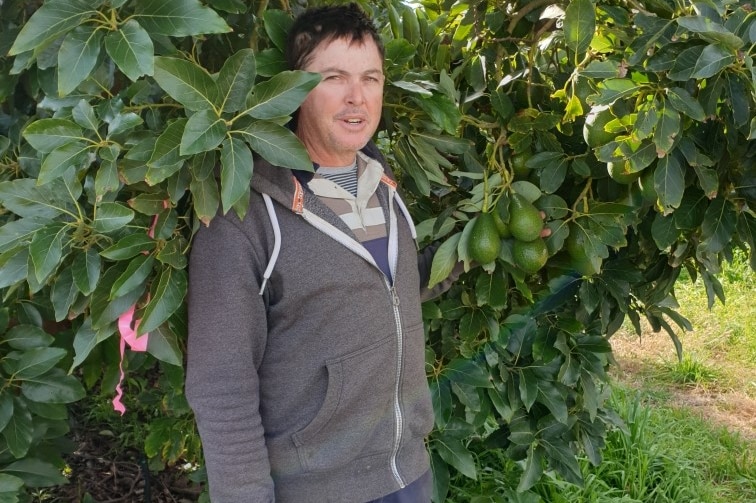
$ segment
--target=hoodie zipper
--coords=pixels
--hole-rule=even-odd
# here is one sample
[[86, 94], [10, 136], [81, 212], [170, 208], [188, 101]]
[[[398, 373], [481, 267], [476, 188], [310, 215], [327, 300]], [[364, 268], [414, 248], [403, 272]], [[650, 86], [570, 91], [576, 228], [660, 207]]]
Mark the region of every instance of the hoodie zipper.
[[392, 298], [392, 302], [396, 326], [397, 340], [397, 363], [395, 379], [394, 402], [395, 428], [394, 444], [390, 460], [393, 475], [400, 488], [404, 488], [406, 485], [398, 470], [397, 461], [398, 454], [402, 438], [403, 426], [403, 414], [401, 409], [399, 397], [403, 358], [403, 341], [404, 337], [399, 308], [399, 298], [395, 288], [386, 282]]
[[[395, 371], [395, 384], [393, 396], [393, 404], [395, 425], [394, 440], [390, 460], [392, 475], [400, 488], [406, 487], [406, 483], [399, 472], [397, 460], [403, 434], [403, 428], [404, 418], [400, 403], [400, 387], [403, 362], [403, 349], [404, 335], [399, 304], [399, 297], [395, 287], [384, 274], [384, 282], [388, 291], [393, 312], [395, 324], [397, 348], [397, 365]], [[308, 223], [363, 258], [379, 271], [380, 269], [371, 255], [363, 246], [329, 222], [302, 207], [299, 212]], [[393, 205], [394, 191], [389, 189], [389, 261], [392, 276], [395, 282], [398, 257], [398, 239], [397, 220]]]

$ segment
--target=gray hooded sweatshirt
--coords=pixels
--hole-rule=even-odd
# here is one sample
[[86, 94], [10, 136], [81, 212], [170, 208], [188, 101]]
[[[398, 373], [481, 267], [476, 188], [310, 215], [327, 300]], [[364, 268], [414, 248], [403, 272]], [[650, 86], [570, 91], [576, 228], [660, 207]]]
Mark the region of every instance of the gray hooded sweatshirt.
[[[190, 257], [189, 310], [189, 335], [186, 395], [195, 414], [203, 445], [212, 503], [282, 502], [365, 502], [399, 490], [430, 469], [424, 439], [433, 426], [433, 413], [424, 368], [424, 333], [420, 307], [422, 284], [426, 286], [432, 252], [417, 256], [412, 227], [388, 173], [378, 190], [388, 226], [390, 263], [394, 278], [387, 278], [353, 237], [349, 228], [288, 170], [257, 161], [249, 212], [241, 222], [233, 212], [219, 216], [196, 234]], [[447, 282], [422, 297], [429, 297], [448, 286]], [[371, 144], [365, 150], [372, 158], [379, 156]]]

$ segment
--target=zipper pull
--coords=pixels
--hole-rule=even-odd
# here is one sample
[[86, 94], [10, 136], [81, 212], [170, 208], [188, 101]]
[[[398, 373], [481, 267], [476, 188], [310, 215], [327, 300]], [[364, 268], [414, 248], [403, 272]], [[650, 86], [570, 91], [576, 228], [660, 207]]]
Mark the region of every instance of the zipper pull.
[[396, 290], [395, 286], [392, 286], [390, 290], [392, 298], [392, 302], [395, 307], [398, 307], [400, 304], [400, 300]]

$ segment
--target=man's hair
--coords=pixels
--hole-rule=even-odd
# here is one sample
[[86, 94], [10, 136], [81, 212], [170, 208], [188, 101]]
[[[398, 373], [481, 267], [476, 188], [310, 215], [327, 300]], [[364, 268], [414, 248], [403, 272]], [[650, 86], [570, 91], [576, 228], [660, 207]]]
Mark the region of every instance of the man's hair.
[[372, 37], [383, 60], [384, 50], [381, 39], [372, 21], [360, 7], [353, 2], [347, 5], [335, 6], [328, 6], [310, 9], [298, 16], [291, 28], [288, 35], [285, 54], [289, 69], [294, 70], [300, 70], [307, 66], [314, 51], [319, 45], [325, 42], [331, 42], [338, 39], [343, 39], [351, 43], [364, 43], [368, 36]]

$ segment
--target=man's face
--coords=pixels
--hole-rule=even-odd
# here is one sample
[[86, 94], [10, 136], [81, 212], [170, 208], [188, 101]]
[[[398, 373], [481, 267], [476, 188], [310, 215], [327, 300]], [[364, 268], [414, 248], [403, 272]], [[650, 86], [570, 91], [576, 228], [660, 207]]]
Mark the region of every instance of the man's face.
[[322, 74], [322, 81], [310, 93], [300, 107], [296, 133], [307, 149], [312, 160], [322, 166], [337, 167], [349, 165], [354, 161], [356, 153], [368, 142], [378, 127], [382, 106], [384, 77], [382, 69], [383, 62], [376, 44], [370, 37], [366, 37], [363, 43], [339, 39], [323, 43], [314, 50], [308, 64], [303, 70]]

